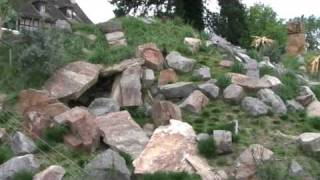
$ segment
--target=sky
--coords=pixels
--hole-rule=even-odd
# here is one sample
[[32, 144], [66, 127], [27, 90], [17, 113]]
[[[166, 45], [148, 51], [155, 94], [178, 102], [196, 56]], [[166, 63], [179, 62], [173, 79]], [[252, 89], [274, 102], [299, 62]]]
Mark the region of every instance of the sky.
[[[319, 0], [243, 0], [241, 1], [249, 7], [258, 2], [269, 5], [277, 12], [280, 18], [287, 19], [303, 15], [308, 16], [313, 14], [320, 17], [319, 3], [320, 4]], [[76, 0], [77, 2], [91, 20], [95, 23], [103, 22], [108, 20], [114, 17], [113, 11], [114, 7], [106, 0]], [[218, 11], [217, 0], [210, 0], [211, 2], [209, 8], [216, 11]]]

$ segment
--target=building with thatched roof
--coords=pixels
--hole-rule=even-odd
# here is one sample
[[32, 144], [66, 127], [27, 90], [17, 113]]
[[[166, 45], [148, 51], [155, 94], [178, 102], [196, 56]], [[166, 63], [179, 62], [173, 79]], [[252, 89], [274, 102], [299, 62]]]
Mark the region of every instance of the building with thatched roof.
[[18, 30], [26, 29], [27, 30], [32, 30], [37, 29], [40, 27], [48, 27], [65, 26], [72, 23], [76, 22], [85, 23], [92, 23], [90, 19], [86, 15], [75, 1], [76, 0], [13, 0], [16, 1], [14, 7], [18, 15], [18, 18], [16, 24]]

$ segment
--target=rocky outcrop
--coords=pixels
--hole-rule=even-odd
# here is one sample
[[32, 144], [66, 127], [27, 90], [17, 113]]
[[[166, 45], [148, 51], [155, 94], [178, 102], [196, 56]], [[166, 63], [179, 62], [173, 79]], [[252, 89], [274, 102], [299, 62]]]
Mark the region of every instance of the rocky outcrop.
[[152, 116], [153, 122], [156, 127], [158, 127], [162, 125], [168, 125], [170, 120], [173, 119], [178, 120], [182, 120], [182, 114], [180, 108], [176, 105], [169, 101], [159, 101], [154, 103], [152, 107]]
[[145, 61], [145, 65], [149, 68], [155, 70], [160, 70], [163, 68], [164, 64], [164, 58], [161, 51], [157, 46], [156, 44], [152, 43], [147, 43], [149, 44], [145, 44], [138, 46], [137, 51], [137, 57], [143, 58]]
[[51, 166], [41, 172], [37, 174], [33, 177], [33, 180], [63, 180], [63, 178], [66, 172], [65, 171], [63, 167], [54, 165], [52, 166]]
[[142, 152], [149, 139], [146, 134], [142, 129], [132, 118], [130, 114], [126, 111], [110, 113], [106, 115], [95, 118], [98, 125], [99, 130], [103, 138], [103, 142], [110, 146], [128, 154], [135, 158]]
[[228, 131], [220, 130], [214, 130], [213, 133], [213, 138], [217, 147], [217, 153], [224, 154], [233, 152], [232, 151], [232, 132]]
[[3, 180], [8, 180], [12, 179], [15, 174], [19, 172], [36, 172], [40, 166], [39, 162], [35, 159], [34, 155], [33, 155], [30, 154], [22, 156], [14, 157], [0, 166], [0, 179]]
[[244, 98], [241, 104], [241, 107], [251, 115], [253, 116], [257, 116], [266, 115], [269, 111], [269, 107], [261, 101], [259, 99], [251, 97], [247, 97], [245, 98]]
[[72, 109], [55, 117], [54, 119], [57, 124], [67, 124], [70, 128], [70, 133], [64, 137], [64, 139], [65, 143], [75, 149], [88, 151], [91, 152], [95, 150], [99, 143], [100, 138], [97, 124], [94, 120], [95, 116], [90, 113], [87, 109], [79, 107], [76, 107]]
[[179, 72], [187, 73], [192, 71], [196, 62], [195, 60], [187, 58], [181, 55], [180, 53], [176, 52], [172, 52], [166, 57], [166, 61], [169, 67], [174, 69], [175, 70]]
[[320, 153], [320, 133], [304, 133], [300, 135], [298, 141], [303, 151], [307, 154], [311, 156], [319, 157]]
[[213, 83], [208, 82], [198, 85], [198, 89], [208, 97], [208, 98], [213, 99], [217, 99], [219, 96], [220, 88]]
[[184, 98], [188, 96], [197, 88], [196, 85], [191, 82], [177, 82], [179, 83], [164, 85], [159, 87], [160, 91], [165, 97], [169, 99], [174, 98]]
[[101, 66], [93, 64], [83, 61], [78, 61], [69, 64], [62, 68], [57, 71], [45, 84], [44, 88], [53, 96], [59, 99], [76, 100], [85, 92], [97, 82], [99, 74], [100, 74]]
[[187, 97], [180, 105], [181, 108], [194, 113], [200, 113], [203, 108], [208, 105], [209, 101], [209, 100], [201, 91], [197, 90], [196, 90]]
[[228, 86], [223, 92], [223, 96], [224, 100], [230, 103], [235, 104], [240, 104], [242, 99], [245, 97], [245, 93], [244, 89], [240, 86], [235, 84], [232, 84]]
[[16, 132], [10, 139], [10, 144], [11, 148], [15, 155], [23, 155], [32, 153], [36, 151], [36, 146], [33, 141], [22, 133], [20, 132]]
[[120, 110], [120, 106], [119, 105], [114, 99], [110, 98], [96, 98], [89, 106], [89, 111], [96, 116], [99, 116], [104, 115], [111, 112], [116, 112]]
[[257, 94], [258, 98], [266, 104], [272, 107], [272, 111], [277, 114], [286, 114], [287, 112], [287, 108], [285, 104], [280, 97], [271, 90], [269, 89], [261, 89]]
[[130, 180], [131, 173], [130, 172], [126, 165], [125, 159], [119, 155], [120, 154], [110, 149], [108, 149], [108, 150], [100, 154], [99, 154], [85, 166], [84, 170], [88, 173], [85, 178], [85, 179], [106, 180]]
[[166, 69], [161, 71], [160, 72], [159, 78], [158, 80], [158, 84], [160, 85], [164, 85], [172, 83], [176, 83], [178, 80], [178, 78], [176, 72], [172, 69]]

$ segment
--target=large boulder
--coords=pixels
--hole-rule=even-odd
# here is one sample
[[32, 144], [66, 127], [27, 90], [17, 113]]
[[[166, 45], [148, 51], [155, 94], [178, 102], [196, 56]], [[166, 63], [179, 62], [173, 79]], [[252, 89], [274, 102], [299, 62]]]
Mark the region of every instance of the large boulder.
[[3, 180], [11, 180], [14, 176], [16, 173], [23, 172], [35, 172], [39, 169], [40, 165], [38, 161], [34, 156], [34, 155], [29, 154], [22, 156], [14, 157], [6, 162], [4, 164], [0, 165], [0, 179]]
[[60, 166], [54, 165], [52, 166], [51, 166], [41, 172], [37, 174], [33, 177], [33, 180], [63, 180], [63, 178], [65, 174], [66, 173], [64, 168]]
[[215, 99], [219, 97], [220, 88], [213, 83], [208, 82], [198, 85], [198, 89], [203, 93], [209, 98], [211, 99]]
[[96, 98], [89, 106], [89, 111], [96, 116], [98, 116], [106, 114], [112, 112], [116, 112], [120, 110], [120, 106], [119, 105], [114, 99], [110, 98]]
[[232, 151], [232, 132], [223, 130], [214, 130], [213, 133], [213, 138], [217, 146], [217, 152], [223, 154], [227, 153], [231, 153]]
[[285, 104], [281, 98], [271, 90], [269, 89], [261, 89], [257, 94], [258, 98], [266, 104], [272, 107], [272, 111], [276, 113], [277, 114], [286, 114], [287, 112], [287, 108]]
[[157, 46], [156, 44], [152, 43], [147, 43], [149, 44], [145, 44], [138, 46], [137, 51], [137, 57], [143, 58], [145, 61], [145, 65], [149, 68], [153, 69], [154, 70], [160, 70], [163, 68], [164, 62], [164, 58], [161, 51]]
[[293, 112], [299, 111], [303, 111], [304, 109], [304, 107], [298, 102], [294, 100], [287, 100], [286, 103], [288, 111]]
[[187, 58], [181, 55], [180, 53], [176, 52], [171, 52], [166, 58], [167, 63], [169, 67], [174, 69], [175, 70], [179, 72], [187, 73], [192, 71], [196, 62], [194, 59]]
[[109, 45], [112, 46], [116, 47], [121, 46], [126, 46], [127, 44], [126, 37], [125, 39], [125, 34], [123, 32], [119, 31], [115, 32], [113, 32], [105, 34], [106, 40], [107, 40]]
[[207, 80], [211, 79], [211, 71], [209, 67], [204, 66], [202, 67], [201, 67], [197, 69], [194, 70], [193, 75], [194, 78], [202, 80]]
[[319, 157], [320, 155], [320, 133], [304, 133], [300, 135], [298, 141], [303, 151], [307, 154], [311, 156]]
[[259, 116], [268, 114], [269, 110], [269, 107], [264, 103], [258, 99], [256, 98], [251, 97], [247, 97], [243, 99], [241, 104], [242, 108], [250, 114], [250, 115], [255, 116]]
[[37, 90], [29, 89], [21, 91], [19, 98], [19, 108], [24, 120], [24, 127], [30, 134], [34, 138], [41, 136], [44, 130], [49, 127], [52, 123], [52, 119], [56, 116], [70, 109], [67, 106], [60, 102], [54, 97], [50, 95], [47, 91], [41, 90]]
[[11, 148], [15, 155], [23, 155], [32, 153], [36, 151], [36, 146], [33, 141], [22, 133], [21, 132], [16, 132], [11, 138], [10, 140], [10, 144]]
[[180, 105], [181, 108], [194, 113], [200, 113], [202, 109], [203, 108], [208, 105], [209, 101], [209, 100], [201, 91], [197, 90], [196, 90], [188, 96]]
[[50, 94], [60, 99], [76, 100], [85, 92], [97, 82], [100, 72], [102, 66], [93, 64], [83, 61], [78, 61], [69, 64], [62, 68], [57, 71], [45, 84], [44, 88], [49, 91]]
[[236, 164], [236, 168], [235, 177], [237, 180], [256, 179], [255, 174], [257, 169], [257, 165], [269, 160], [273, 157], [273, 152], [270, 150], [258, 144], [252, 144], [254, 145], [250, 145], [250, 147], [243, 152], [241, 154], [237, 160]]
[[156, 129], [147, 145], [141, 154], [134, 160], [133, 165], [135, 169], [134, 172], [136, 174], [146, 174], [153, 173], [161, 171], [170, 172], [181, 172], [198, 173], [205, 180], [211, 180], [216, 179], [215, 174], [218, 177], [224, 173], [218, 175], [214, 173], [212, 169], [204, 160], [197, 156], [197, 148], [196, 135], [191, 125], [187, 123], [175, 120], [170, 120], [170, 125], [166, 126], [162, 126]]
[[186, 44], [193, 53], [197, 52], [200, 48], [201, 44], [201, 40], [196, 38], [188, 37], [187, 36], [184, 40], [184, 44]]
[[282, 83], [281, 82], [277, 77], [268, 75], [263, 76], [261, 79], [254, 78], [241, 74], [233, 73], [229, 73], [229, 75], [231, 78], [232, 83], [239, 85], [249, 90], [254, 90], [254, 91], [266, 88], [271, 88], [271, 89], [279, 87]]
[[223, 92], [224, 101], [225, 99], [226, 101], [234, 104], [238, 104], [242, 102], [240, 101], [245, 97], [245, 93], [244, 89], [240, 86], [235, 84], [233, 84], [229, 85]]
[[161, 71], [160, 72], [158, 82], [159, 85], [164, 85], [172, 83], [176, 83], [178, 80], [178, 78], [176, 72], [172, 69], [166, 69]]
[[196, 85], [191, 82], [177, 82], [179, 83], [164, 85], [159, 87], [160, 91], [165, 97], [170, 99], [171, 98], [184, 98], [188, 96], [197, 88]]
[[143, 150], [149, 139], [146, 134], [143, 130], [132, 118], [130, 114], [126, 111], [110, 113], [106, 115], [95, 118], [100, 131], [103, 137], [103, 142], [112, 147], [126, 153], [130, 155], [134, 158], [138, 157]]
[[95, 116], [90, 113], [86, 108], [78, 107], [76, 107], [72, 109], [55, 117], [54, 119], [57, 124], [66, 124], [70, 127], [70, 131], [69, 134], [64, 137], [64, 139], [65, 143], [75, 149], [82, 150], [84, 150], [90, 152], [94, 151], [98, 145], [100, 140], [97, 123], [94, 121], [95, 117]]
[[138, 58], [133, 58], [135, 59], [130, 59], [124, 60], [117, 64], [111, 66], [105, 67], [101, 70], [101, 76], [106, 77], [112, 76], [123, 72], [125, 70], [131, 67], [140, 66], [141, 66], [145, 63], [144, 59]]
[[320, 117], [320, 103], [319, 101], [315, 101], [311, 103], [307, 108], [307, 115], [310, 117]]
[[152, 118], [155, 126], [157, 127], [163, 125], [168, 125], [171, 119], [182, 120], [182, 114], [180, 108], [176, 105], [169, 101], [159, 101], [154, 103], [152, 107]]
[[125, 159], [119, 155], [120, 154], [110, 149], [108, 149], [108, 150], [100, 154], [99, 154], [85, 166], [84, 170], [88, 173], [85, 178], [85, 179], [106, 180], [130, 180], [131, 173], [128, 168], [127, 168]]
[[300, 88], [299, 95], [296, 99], [297, 101], [305, 107], [306, 107], [310, 104], [315, 101], [317, 101], [316, 95], [314, 93], [308, 86], [303, 86], [301, 87]]

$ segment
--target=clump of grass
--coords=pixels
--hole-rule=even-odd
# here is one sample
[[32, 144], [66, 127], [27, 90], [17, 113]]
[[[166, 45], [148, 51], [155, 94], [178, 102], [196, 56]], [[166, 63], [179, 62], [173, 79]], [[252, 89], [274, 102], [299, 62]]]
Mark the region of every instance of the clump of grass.
[[125, 110], [127, 110], [135, 121], [142, 127], [142, 126], [146, 124], [148, 120], [144, 111], [144, 108], [138, 107], [128, 107], [130, 108], [125, 108]]
[[265, 75], [274, 75], [275, 73], [273, 69], [269, 67], [265, 66], [264, 66], [260, 68], [260, 77], [263, 77]]
[[298, 96], [300, 84], [295, 75], [296, 74], [291, 73], [287, 73], [281, 77], [281, 82], [282, 80], [283, 85], [282, 85], [277, 89], [277, 93], [282, 99], [287, 100], [293, 99], [297, 97]]
[[283, 179], [298, 180], [299, 178], [300, 177], [295, 177], [290, 175], [288, 169], [285, 167], [288, 167], [284, 165], [280, 162], [275, 162], [271, 160], [260, 163], [262, 162], [257, 162], [257, 169], [256, 174], [258, 178], [258, 179], [269, 180], [285, 180]]
[[138, 180], [201, 180], [201, 177], [197, 175], [191, 175], [185, 172], [157, 172], [153, 174], [148, 174], [141, 176], [143, 177], [138, 178]]
[[318, 117], [312, 117], [314, 118], [310, 118], [309, 117], [308, 122], [314, 129], [320, 130], [320, 118]]
[[198, 144], [198, 150], [200, 154], [207, 158], [210, 158], [215, 157], [217, 149], [215, 142], [213, 138], [207, 138], [209, 139], [204, 139], [199, 141]]
[[312, 87], [312, 90], [318, 99], [320, 99], [320, 85]]
[[236, 73], [240, 73], [241, 74], [245, 73], [245, 68], [243, 64], [237, 61], [236, 61], [231, 68], [231, 72]]
[[11, 149], [10, 146], [6, 145], [2, 145], [0, 148], [0, 164], [1, 164], [7, 161], [13, 157], [14, 155], [14, 154]]
[[12, 180], [31, 180], [33, 179], [33, 175], [35, 175], [31, 172], [27, 171], [22, 171], [17, 173], [13, 176]]
[[52, 142], [59, 143], [63, 142], [64, 138], [64, 137], [70, 130], [68, 126], [66, 125], [55, 125], [55, 126], [47, 128], [44, 132], [44, 136], [46, 140]]
[[231, 78], [229, 76], [223, 75], [221, 76], [219, 76], [217, 80], [217, 86], [223, 89], [224, 89], [230, 85], [231, 83]]
[[132, 170], [133, 168], [133, 163], [132, 165], [133, 159], [129, 154], [128, 154], [124, 152], [120, 152], [120, 155], [125, 159], [127, 167]]

